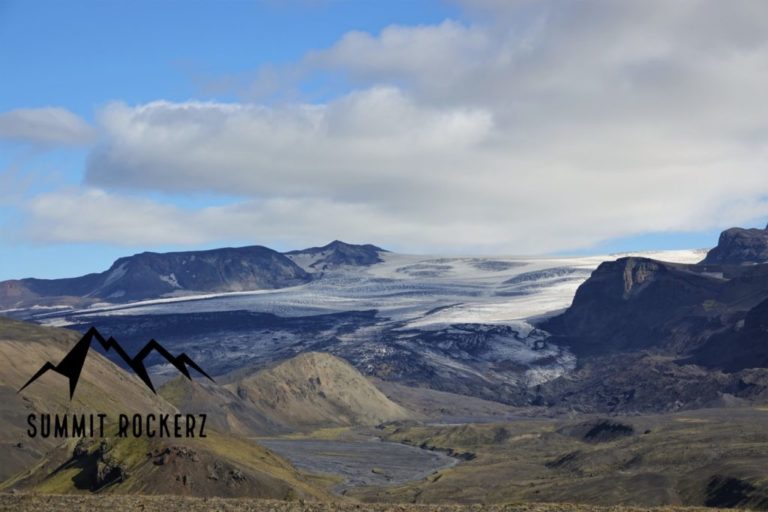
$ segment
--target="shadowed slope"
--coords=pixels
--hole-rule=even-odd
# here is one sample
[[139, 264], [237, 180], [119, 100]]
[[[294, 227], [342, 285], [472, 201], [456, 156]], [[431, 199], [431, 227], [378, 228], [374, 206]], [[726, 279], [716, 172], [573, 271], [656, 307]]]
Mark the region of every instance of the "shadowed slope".
[[183, 353], [178, 356], [174, 356], [155, 340], [150, 340], [135, 357], [131, 358], [117, 341], [112, 337], [106, 339], [92, 326], [70, 352], [56, 366], [48, 361], [19, 389], [19, 393], [44, 374], [51, 370], [69, 379], [70, 400], [73, 397], [81, 371], [93, 340], [95, 338], [106, 351], [113, 351], [117, 353], [152, 391], [156, 392], [143, 361], [154, 351], [161, 355], [186, 377], [191, 380], [191, 376], [187, 367], [191, 367], [212, 381], [214, 380], [189, 357]]

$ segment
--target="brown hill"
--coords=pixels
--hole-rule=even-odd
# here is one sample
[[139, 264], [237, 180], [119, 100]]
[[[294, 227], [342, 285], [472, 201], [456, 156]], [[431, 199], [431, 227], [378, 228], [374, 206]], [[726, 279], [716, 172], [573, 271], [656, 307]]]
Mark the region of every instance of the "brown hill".
[[351, 365], [338, 357], [325, 353], [304, 353], [268, 369], [262, 370], [229, 386], [237, 395], [268, 417], [282, 424], [296, 428], [305, 428], [327, 426], [370, 425], [409, 417], [409, 412], [389, 399]]
[[246, 436], [259, 436], [286, 433], [292, 429], [267, 416], [264, 412], [250, 402], [242, 399], [228, 386], [201, 380], [191, 382], [183, 377], [177, 377], [164, 384], [159, 390], [160, 395], [183, 412], [190, 411], [207, 414], [211, 425], [216, 431]]

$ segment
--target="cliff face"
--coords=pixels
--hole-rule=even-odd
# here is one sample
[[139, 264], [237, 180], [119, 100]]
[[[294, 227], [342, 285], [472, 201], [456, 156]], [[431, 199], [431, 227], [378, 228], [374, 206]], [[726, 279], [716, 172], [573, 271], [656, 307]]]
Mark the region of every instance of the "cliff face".
[[536, 389], [539, 403], [582, 411], [669, 411], [681, 408], [718, 407], [729, 400], [763, 401], [768, 394], [768, 264], [726, 264], [702, 263], [691, 265], [675, 264], [643, 258], [624, 258], [601, 264], [576, 292], [572, 305], [563, 313], [538, 325], [552, 334], [552, 341], [569, 347], [580, 358], [577, 370], [567, 378], [551, 381]]
[[601, 264], [587, 281], [579, 288], [569, 309], [561, 315], [545, 322], [541, 327], [553, 334], [581, 355], [642, 349], [661, 345], [667, 342], [677, 323], [687, 318], [705, 319], [708, 315], [704, 303], [720, 294], [724, 284], [722, 280], [701, 272], [693, 266], [667, 263], [644, 258], [624, 258]]
[[708, 368], [733, 372], [751, 368], [768, 368], [768, 265], [760, 262], [761, 254], [768, 256], [768, 231], [762, 230], [733, 228], [721, 234], [719, 245], [701, 263], [693, 265], [674, 264], [643, 258], [624, 258], [601, 264], [578, 290], [571, 306], [563, 313], [542, 323], [540, 327], [553, 334], [555, 340], [569, 346], [577, 355], [588, 356], [617, 354], [649, 350]]

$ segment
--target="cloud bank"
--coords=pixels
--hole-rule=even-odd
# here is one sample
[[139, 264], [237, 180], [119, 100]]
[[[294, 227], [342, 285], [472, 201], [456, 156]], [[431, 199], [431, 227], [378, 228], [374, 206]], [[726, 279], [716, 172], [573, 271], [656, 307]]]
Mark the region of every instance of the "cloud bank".
[[[467, 5], [467, 21], [418, 26], [389, 26], [378, 34], [351, 31], [329, 48], [311, 51], [287, 73], [295, 77], [331, 72], [343, 78], [350, 88], [329, 101], [274, 104], [157, 101], [141, 105], [111, 104], [99, 112], [99, 142], [91, 151], [83, 190], [65, 190], [39, 197], [28, 206], [29, 226], [39, 239], [139, 244], [169, 242], [195, 244], [234, 239], [265, 243], [278, 241], [297, 246], [338, 238], [392, 245], [403, 250], [530, 253], [580, 249], [610, 238], [665, 231], [699, 231], [747, 222], [768, 215], [766, 164], [768, 132], [768, 33], [764, 29], [768, 3], [756, 1], [613, 2], [609, 1], [484, 2]], [[190, 209], [134, 197], [137, 193], [216, 194], [229, 198], [229, 205]], [[79, 130], [28, 129], [21, 123], [4, 124], [0, 116], [0, 136], [18, 133], [61, 141]], [[79, 214], [75, 205], [120, 202], [123, 214], [95, 207], [90, 215]]]

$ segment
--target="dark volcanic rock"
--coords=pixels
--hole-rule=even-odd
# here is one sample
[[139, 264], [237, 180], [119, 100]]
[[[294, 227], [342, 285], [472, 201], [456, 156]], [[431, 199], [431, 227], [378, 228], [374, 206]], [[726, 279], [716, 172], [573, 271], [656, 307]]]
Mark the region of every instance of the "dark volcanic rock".
[[66, 297], [88, 300], [101, 299], [113, 302], [122, 302], [160, 297], [167, 294], [201, 292], [224, 292], [279, 288], [305, 283], [311, 280], [311, 276], [285, 256], [266, 247], [252, 246], [240, 248], [227, 248], [204, 251], [179, 252], [162, 254], [147, 252], [119, 259], [105, 272], [67, 279], [37, 279], [31, 278], [0, 283], [0, 306], [11, 307], [39, 302], [41, 298]]
[[545, 321], [540, 326], [581, 355], [641, 349], [663, 345], [683, 320], [696, 317], [696, 325], [706, 322], [710, 312], [706, 310], [705, 302], [720, 295], [724, 287], [723, 281], [702, 272], [694, 266], [668, 263], [644, 258], [631, 257], [603, 263], [595, 270], [590, 278], [579, 287], [570, 308], [561, 315]]
[[750, 368], [768, 368], [768, 300], [765, 300], [747, 312], [743, 321], [737, 322], [725, 331], [714, 334], [700, 348], [696, 349], [691, 357], [685, 361], [690, 362], [710, 368], [732, 372]]
[[577, 291], [572, 306], [563, 314], [545, 321], [539, 326], [554, 335], [549, 341], [567, 345], [580, 357], [579, 366], [574, 374], [547, 383], [536, 389], [539, 403], [586, 412], [668, 411], [717, 405], [730, 400], [759, 400], [766, 395], [766, 369], [768, 365], [768, 264], [743, 265], [681, 265], [640, 258], [623, 258], [613, 262], [603, 263]]
[[768, 371], [763, 369], [731, 374], [725, 374], [695, 365], [680, 365], [671, 358], [637, 353], [622, 353], [608, 356], [584, 358], [581, 367], [571, 374], [540, 385], [533, 389], [541, 398], [541, 402], [559, 409], [583, 413], [623, 413], [666, 412], [720, 406], [726, 394], [749, 400], [765, 400]]
[[648, 350], [678, 358], [681, 364], [697, 364], [707, 368], [735, 372], [748, 368], [768, 368], [768, 264], [742, 265], [688, 265], [667, 263], [643, 258], [623, 258], [612, 262], [603, 263], [577, 291], [572, 306], [561, 315], [544, 321], [540, 327], [553, 334], [553, 342], [568, 345], [577, 355], [591, 357], [607, 354], [625, 353]]
[[310, 271], [323, 271], [346, 265], [353, 266], [368, 266], [382, 261], [380, 254], [387, 251], [371, 244], [359, 245], [349, 244], [336, 240], [322, 247], [316, 247], [288, 252], [284, 254], [301, 265], [302, 259], [309, 262], [306, 267]]
[[723, 264], [738, 265], [755, 264], [768, 262], [768, 227], [764, 229], [731, 228], [721, 233], [717, 246], [709, 251], [702, 264]]

